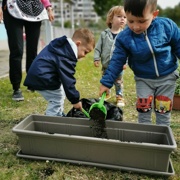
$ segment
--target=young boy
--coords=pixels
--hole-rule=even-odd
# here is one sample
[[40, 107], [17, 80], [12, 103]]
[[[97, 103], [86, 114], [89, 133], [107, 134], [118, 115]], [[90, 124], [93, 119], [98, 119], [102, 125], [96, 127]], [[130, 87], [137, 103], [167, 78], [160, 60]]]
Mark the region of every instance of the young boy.
[[136, 107], [138, 112], [138, 119], [139, 123], [151, 123], [152, 106], [154, 105], [154, 109], [156, 117], [156, 124], [169, 126], [171, 114], [173, 97], [175, 88], [175, 84], [178, 74], [176, 70], [178, 66], [178, 58], [180, 58], [180, 32], [178, 27], [172, 20], [165, 18], [157, 17], [158, 13], [156, 9], [157, 4], [157, 0], [124, 0], [124, 7], [126, 14], [128, 27], [118, 35], [116, 39], [114, 52], [109, 66], [100, 82], [102, 83], [99, 94], [101, 95], [105, 90], [107, 93], [112, 86], [114, 81], [123, 69], [123, 66], [128, 58], [129, 67], [133, 70], [135, 76], [137, 99]]
[[[124, 10], [125, 9], [121, 6], [115, 6], [111, 8], [107, 14], [107, 16], [106, 23], [109, 28], [105, 29], [102, 33], [101, 31], [101, 35], [95, 47], [94, 56], [94, 65], [95, 67], [99, 67], [100, 61], [101, 59], [102, 69], [102, 73], [103, 75], [108, 66], [112, 53], [112, 52], [114, 49], [114, 44], [117, 34], [123, 30], [126, 24], [126, 16]], [[126, 104], [124, 104], [123, 93], [123, 73], [120, 73], [114, 83], [116, 92], [116, 103], [117, 107], [122, 107]], [[106, 100], [110, 98], [111, 97], [109, 93], [106, 97]]]
[[47, 46], [40, 52], [33, 62], [28, 72], [27, 76], [25, 80], [24, 85], [36, 90], [48, 101], [48, 105], [46, 111], [46, 115], [57, 116], [63, 116], [63, 109], [65, 96], [64, 91], [68, 100], [72, 103], [74, 108], [82, 110], [82, 105], [80, 101], [80, 95], [75, 86], [76, 80], [74, 76], [76, 64], [79, 59], [86, 56], [90, 52], [94, 49], [95, 45], [95, 39], [93, 33], [89, 30], [85, 28], [82, 28], [75, 31], [72, 37], [72, 39], [65, 36], [55, 39]]

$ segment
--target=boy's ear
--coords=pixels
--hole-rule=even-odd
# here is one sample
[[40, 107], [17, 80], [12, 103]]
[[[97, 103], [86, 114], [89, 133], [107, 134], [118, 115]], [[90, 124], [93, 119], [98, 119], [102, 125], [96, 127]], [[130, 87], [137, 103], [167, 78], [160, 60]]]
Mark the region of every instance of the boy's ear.
[[157, 10], [153, 12], [153, 19], [157, 17], [159, 13], [159, 10]]
[[76, 41], [76, 45], [79, 46], [81, 43], [81, 41]]

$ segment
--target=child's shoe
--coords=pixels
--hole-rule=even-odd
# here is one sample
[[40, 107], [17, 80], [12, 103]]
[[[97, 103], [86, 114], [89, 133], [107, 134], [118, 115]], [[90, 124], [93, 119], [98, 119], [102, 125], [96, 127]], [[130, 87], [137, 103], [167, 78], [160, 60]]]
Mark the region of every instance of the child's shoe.
[[116, 98], [116, 106], [119, 107], [124, 107], [125, 105], [124, 100], [125, 99], [120, 96], [119, 96], [117, 97]]

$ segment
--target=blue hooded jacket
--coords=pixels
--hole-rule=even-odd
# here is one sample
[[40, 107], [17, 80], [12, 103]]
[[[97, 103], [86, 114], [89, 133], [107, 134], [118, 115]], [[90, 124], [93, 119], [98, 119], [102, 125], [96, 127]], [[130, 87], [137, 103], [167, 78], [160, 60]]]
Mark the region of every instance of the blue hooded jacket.
[[62, 36], [64, 37], [57, 38], [50, 42], [37, 56], [34, 60], [27, 74], [26, 78], [24, 82], [24, 85], [29, 87], [35, 90], [54, 90], [59, 89], [61, 84], [62, 84], [68, 99], [72, 104], [78, 103], [79, 101], [80, 96], [78, 91], [77, 91], [75, 87], [76, 79], [74, 78], [76, 63], [77, 63], [77, 59], [72, 48], [68, 41], [66, 36]]
[[137, 77], [148, 79], [153, 79], [170, 74], [176, 70], [178, 66], [178, 58], [180, 58], [180, 30], [177, 26], [171, 19], [158, 17], [153, 20], [151, 24], [145, 33], [140, 34], [136, 34], [132, 31], [128, 27], [117, 36], [115, 44], [115, 49], [111, 58], [110, 63], [104, 75], [100, 81], [105, 87], [111, 88], [115, 80], [120, 73], [123, 69], [123, 65], [126, 64], [128, 58], [128, 64], [129, 66]]

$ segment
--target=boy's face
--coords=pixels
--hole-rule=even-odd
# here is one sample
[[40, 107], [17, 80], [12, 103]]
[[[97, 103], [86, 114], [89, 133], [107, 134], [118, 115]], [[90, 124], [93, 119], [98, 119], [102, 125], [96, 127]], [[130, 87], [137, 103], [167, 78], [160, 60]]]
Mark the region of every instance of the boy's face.
[[84, 44], [80, 41], [76, 42], [76, 43], [78, 51], [78, 59], [85, 57], [87, 54], [93, 50], [93, 45], [89, 44], [90, 45]]
[[132, 31], [137, 34], [141, 34], [142, 33], [146, 30], [147, 30], [150, 25], [152, 21], [158, 14], [158, 10], [157, 10], [153, 12], [151, 10], [151, 6], [147, 6], [144, 10], [143, 15], [143, 17], [139, 17], [135, 16], [128, 12], [126, 12], [127, 22], [127, 24]]

